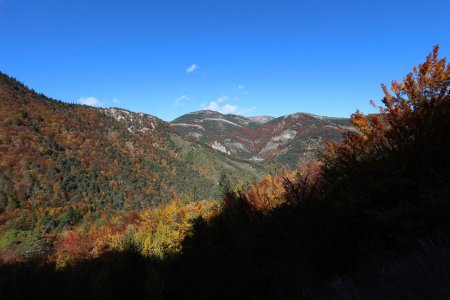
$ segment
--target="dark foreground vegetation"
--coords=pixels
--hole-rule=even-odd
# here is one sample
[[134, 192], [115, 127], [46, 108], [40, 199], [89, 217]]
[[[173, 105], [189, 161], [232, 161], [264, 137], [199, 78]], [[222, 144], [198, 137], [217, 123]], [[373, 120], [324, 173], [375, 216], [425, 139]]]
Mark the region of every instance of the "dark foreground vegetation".
[[392, 82], [391, 93], [384, 85], [385, 96], [379, 114], [366, 116], [358, 112], [351, 117], [357, 131], [348, 133], [341, 144], [330, 144], [328, 151], [320, 163], [308, 165], [296, 178], [284, 179], [283, 202], [275, 207], [254, 191], [231, 192], [224, 194], [221, 211], [209, 219], [197, 218], [182, 243], [182, 250], [160, 256], [144, 256], [132, 246], [120, 252], [107, 252], [93, 259], [80, 261], [58, 270], [53, 263], [34, 261], [5, 265], [0, 268], [0, 288], [3, 299], [23, 298], [102, 299], [126, 298], [173, 299], [384, 299], [449, 299], [450, 292], [450, 68], [445, 59], [438, 59], [438, 46], [425, 62], [417, 67], [400, 82]]

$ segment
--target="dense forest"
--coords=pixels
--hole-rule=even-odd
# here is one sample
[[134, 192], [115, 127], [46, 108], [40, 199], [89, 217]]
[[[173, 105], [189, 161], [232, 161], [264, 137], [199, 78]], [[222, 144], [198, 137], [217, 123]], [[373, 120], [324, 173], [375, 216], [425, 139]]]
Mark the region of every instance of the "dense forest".
[[[62, 121], [68, 128], [40, 127], [43, 118], [50, 125], [58, 122], [48, 120], [58, 114], [39, 115], [40, 108], [31, 109], [34, 113], [12, 115], [2, 106], [0, 140], [1, 168], [0, 194], [2, 206], [0, 225], [3, 231], [0, 242], [3, 262], [0, 268], [0, 289], [3, 299], [31, 298], [63, 299], [216, 299], [447, 299], [450, 295], [450, 154], [450, 64], [439, 56], [439, 47], [435, 46], [431, 54], [400, 81], [393, 81], [390, 87], [382, 86], [385, 95], [377, 114], [365, 115], [357, 110], [350, 119], [356, 130], [345, 133], [342, 142], [329, 142], [325, 153], [296, 171], [266, 176], [253, 184], [231, 182], [224, 175], [219, 181], [221, 200], [196, 201], [167, 193], [169, 198], [157, 206], [145, 204], [154, 191], [138, 195], [147, 185], [137, 182], [134, 186], [120, 185], [113, 194], [102, 194], [104, 184], [113, 191], [117, 180], [132, 182], [133, 174], [139, 174], [143, 169], [118, 165], [121, 159], [119, 148], [135, 146], [146, 139], [134, 140], [126, 131], [108, 135], [121, 147], [106, 144], [94, 133], [102, 131], [104, 118], [92, 115], [90, 124], [73, 123], [70, 104], [61, 104], [51, 109], [68, 112]], [[148, 159], [148, 163], [165, 164], [157, 151], [160, 140], [153, 139], [134, 156], [135, 160]], [[84, 159], [88, 154], [111, 166], [111, 174], [101, 174]], [[84, 135], [75, 132], [71, 143], [62, 144], [61, 130], [67, 139], [75, 126], [95, 128]], [[162, 179], [182, 167], [166, 161], [169, 165], [161, 175], [162, 189], [170, 191]], [[29, 132], [12, 140], [12, 130], [25, 123]], [[65, 156], [58, 161], [61, 152], [83, 151], [72, 161]], [[36, 192], [41, 186], [53, 186], [46, 197]], [[29, 92], [25, 92], [15, 105], [30, 105], [27, 99]], [[2, 85], [6, 80], [20, 95], [22, 86], [3, 78]], [[76, 107], [88, 114], [95, 114], [90, 107]], [[17, 256], [19, 249], [27, 249], [27, 255]], [[30, 151], [23, 151], [35, 145], [47, 145]], [[198, 189], [209, 182], [193, 182]], [[9, 97], [2, 88], [1, 101]], [[33, 142], [41, 137], [46, 143]], [[98, 210], [109, 206], [115, 209]], [[129, 206], [137, 209], [121, 209]]]
[[[36, 257], [61, 256], [57, 253], [65, 252], [71, 238], [73, 246], [87, 249], [74, 250], [80, 257], [89, 252], [93, 254], [108, 247], [103, 244], [108, 232], [121, 233], [130, 225], [136, 226], [141, 214], [159, 214], [154, 210], [169, 205], [207, 199], [220, 199], [226, 185], [244, 185], [253, 182], [267, 172], [262, 165], [235, 160], [203, 145], [189, 141], [172, 130], [169, 124], [155, 117], [119, 109], [103, 109], [64, 103], [37, 93], [5, 74], [0, 75], [0, 260], [5, 262], [27, 260]], [[82, 239], [86, 245], [79, 245], [76, 239]]]

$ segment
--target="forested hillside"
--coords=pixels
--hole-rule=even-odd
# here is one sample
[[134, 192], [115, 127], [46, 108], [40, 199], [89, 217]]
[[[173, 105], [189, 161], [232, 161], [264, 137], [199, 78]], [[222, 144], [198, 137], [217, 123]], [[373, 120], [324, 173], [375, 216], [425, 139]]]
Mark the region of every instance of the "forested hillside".
[[[47, 254], [52, 252], [54, 237], [63, 230], [81, 224], [87, 228], [107, 222], [114, 216], [142, 209], [152, 208], [175, 199], [191, 200], [218, 199], [223, 191], [222, 177], [233, 184], [253, 182], [266, 172], [262, 166], [246, 162], [237, 161], [203, 145], [185, 139], [172, 130], [168, 124], [155, 117], [119, 109], [102, 109], [59, 102], [37, 93], [4, 74], [0, 75], [0, 252], [19, 257]], [[30, 245], [31, 241], [39, 245]]]

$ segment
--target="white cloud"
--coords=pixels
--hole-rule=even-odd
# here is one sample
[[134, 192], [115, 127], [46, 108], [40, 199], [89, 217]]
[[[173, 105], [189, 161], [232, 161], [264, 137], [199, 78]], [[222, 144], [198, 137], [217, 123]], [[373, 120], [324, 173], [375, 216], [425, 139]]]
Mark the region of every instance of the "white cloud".
[[236, 105], [231, 105], [227, 104], [222, 107], [222, 111], [224, 114], [228, 114], [235, 113], [237, 112], [238, 106]]
[[117, 104], [122, 102], [117, 98], [113, 98], [112, 101], [112, 102]]
[[186, 102], [190, 100], [190, 97], [186, 95], [183, 95], [175, 99], [175, 105], [178, 106], [183, 106]]
[[220, 111], [219, 105], [218, 105], [217, 101], [211, 101], [208, 105], [203, 107], [203, 109], [207, 110]]
[[246, 114], [252, 111], [254, 109], [241, 108], [237, 105], [224, 103], [225, 102], [229, 99], [227, 96], [222, 96], [208, 103], [208, 104], [203, 106], [202, 108], [206, 110], [211, 110], [219, 112], [225, 114]]
[[198, 67], [196, 64], [193, 64], [186, 69], [186, 73], [192, 73], [199, 68]]
[[98, 107], [104, 105], [104, 103], [96, 98], [94, 97], [82, 97], [77, 100], [77, 102], [80, 104], [92, 106]]
[[237, 90], [241, 91], [245, 89], [246, 87], [245, 86], [241, 84], [242, 85], [239, 85], [237, 86]]

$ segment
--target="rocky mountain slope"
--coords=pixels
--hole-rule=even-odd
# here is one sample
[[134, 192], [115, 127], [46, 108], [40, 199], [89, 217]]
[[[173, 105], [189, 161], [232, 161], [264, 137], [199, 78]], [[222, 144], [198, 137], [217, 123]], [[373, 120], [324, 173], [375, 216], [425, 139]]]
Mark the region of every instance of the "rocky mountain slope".
[[267, 162], [290, 167], [294, 167], [298, 163], [315, 155], [324, 146], [326, 141], [337, 141], [341, 139], [343, 133], [352, 129], [349, 119], [325, 117], [306, 113], [297, 113], [275, 118], [269, 116], [249, 117], [234, 115], [225, 115], [214, 111], [204, 110], [183, 115], [170, 123], [180, 134], [189, 136], [196, 140], [230, 156], [236, 156], [244, 160], [250, 161]]

